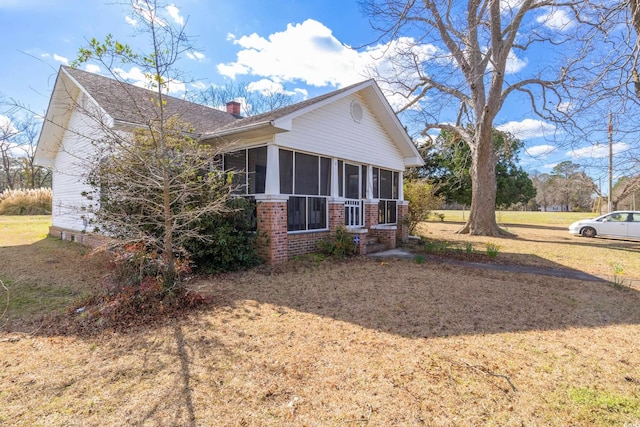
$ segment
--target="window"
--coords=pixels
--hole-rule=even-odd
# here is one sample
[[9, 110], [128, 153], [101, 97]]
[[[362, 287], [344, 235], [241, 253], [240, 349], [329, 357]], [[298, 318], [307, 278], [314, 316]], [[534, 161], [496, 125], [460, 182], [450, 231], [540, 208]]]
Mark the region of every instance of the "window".
[[373, 197], [379, 199], [378, 214], [378, 224], [397, 224], [397, 201], [399, 193], [399, 180], [400, 174], [396, 172], [379, 168], [372, 168], [373, 182]]
[[331, 184], [331, 159], [324, 157], [281, 149], [279, 153], [280, 165], [280, 193], [290, 195], [287, 206], [287, 225], [288, 231], [299, 231], [324, 229], [328, 228], [327, 200], [326, 196], [330, 196]]
[[237, 187], [234, 193], [239, 194], [263, 194], [265, 190], [267, 159], [267, 147], [257, 147], [259, 148], [246, 149], [224, 154], [223, 159], [223, 166], [225, 170], [234, 172], [232, 180], [233, 185]]

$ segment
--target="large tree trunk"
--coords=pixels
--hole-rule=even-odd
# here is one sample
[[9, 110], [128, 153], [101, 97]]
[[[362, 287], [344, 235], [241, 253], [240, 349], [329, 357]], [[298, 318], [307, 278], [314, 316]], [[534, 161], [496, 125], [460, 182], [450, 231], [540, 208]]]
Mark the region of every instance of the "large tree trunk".
[[488, 236], [506, 236], [510, 234], [498, 227], [495, 216], [495, 208], [497, 185], [495, 169], [497, 160], [492, 141], [491, 127], [486, 131], [481, 130], [476, 133], [477, 142], [472, 147], [472, 165], [470, 170], [472, 185], [472, 198], [468, 222], [457, 233]]

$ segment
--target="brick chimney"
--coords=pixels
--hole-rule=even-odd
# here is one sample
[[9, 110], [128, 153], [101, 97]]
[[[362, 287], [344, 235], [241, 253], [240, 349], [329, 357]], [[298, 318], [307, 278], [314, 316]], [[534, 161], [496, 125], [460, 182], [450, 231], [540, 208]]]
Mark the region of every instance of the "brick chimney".
[[226, 105], [227, 113], [238, 116], [241, 114], [240, 111], [241, 104], [238, 102], [234, 101], [230, 101], [226, 103]]

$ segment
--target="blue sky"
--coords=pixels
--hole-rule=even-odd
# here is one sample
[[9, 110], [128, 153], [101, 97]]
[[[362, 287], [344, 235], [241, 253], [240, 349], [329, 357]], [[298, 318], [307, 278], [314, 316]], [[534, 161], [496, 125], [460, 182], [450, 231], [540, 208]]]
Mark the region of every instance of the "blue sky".
[[[360, 10], [356, 0], [275, 0], [267, 1], [245, 0], [177, 0], [162, 12], [164, 18], [179, 24], [186, 23], [186, 33], [195, 38], [195, 48], [180, 61], [179, 68], [191, 78], [174, 86], [177, 96], [183, 90], [194, 91], [207, 86], [234, 82], [248, 82], [253, 90], [284, 90], [293, 94], [300, 100], [366, 79], [366, 66], [380, 56], [384, 46], [361, 47], [375, 41], [377, 36]], [[34, 112], [45, 112], [59, 65], [71, 62], [77, 55], [78, 49], [93, 37], [102, 40], [109, 32], [117, 39], [136, 46], [142, 36], [132, 37], [137, 24], [133, 21], [130, 9], [113, 3], [91, 0], [0, 0], [0, 56], [3, 65], [0, 69], [0, 93], [30, 106]], [[525, 169], [547, 172], [559, 161], [570, 160], [580, 163], [606, 157], [608, 152], [605, 146], [581, 147], [579, 151], [562, 148], [561, 135], [553, 136], [554, 127], [540, 121], [522, 106], [514, 103], [504, 109], [494, 125], [510, 131], [526, 142], [527, 152], [521, 154], [521, 163]], [[513, 58], [510, 65], [515, 72], [541, 60], [532, 53], [529, 57]], [[136, 80], [141, 77], [136, 71], [125, 67], [121, 74]], [[551, 16], [546, 22], [566, 24], [564, 16]], [[627, 143], [617, 141], [613, 151], [623, 151], [629, 147]], [[593, 179], [607, 172], [593, 169]], [[94, 67], [89, 71], [106, 72]]]

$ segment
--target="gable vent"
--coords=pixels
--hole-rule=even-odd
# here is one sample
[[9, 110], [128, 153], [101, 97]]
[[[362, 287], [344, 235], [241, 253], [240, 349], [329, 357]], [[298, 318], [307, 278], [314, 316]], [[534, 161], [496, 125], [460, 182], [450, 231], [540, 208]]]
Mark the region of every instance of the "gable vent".
[[350, 112], [353, 119], [356, 123], [360, 123], [363, 117], [363, 111], [362, 107], [358, 102], [354, 101], [352, 101], [350, 107]]

